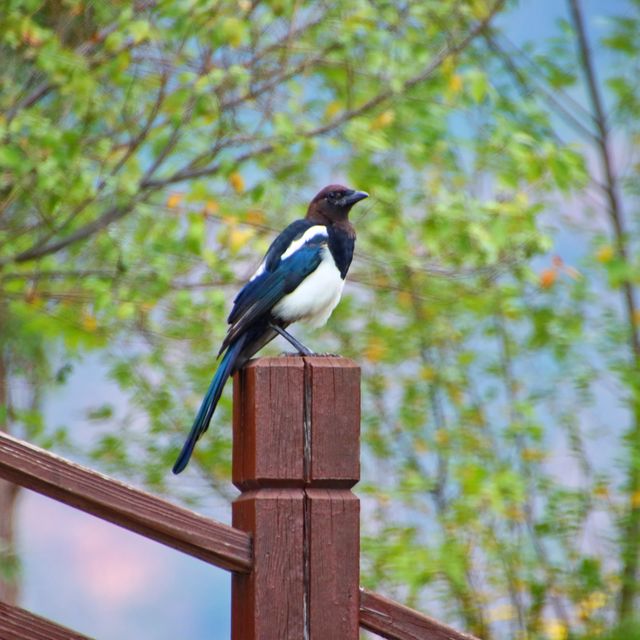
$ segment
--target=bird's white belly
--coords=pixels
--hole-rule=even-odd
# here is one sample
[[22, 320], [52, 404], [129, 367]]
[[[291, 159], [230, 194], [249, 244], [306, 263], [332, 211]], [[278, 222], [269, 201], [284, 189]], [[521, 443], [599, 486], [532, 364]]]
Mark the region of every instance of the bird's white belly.
[[341, 298], [344, 283], [328, 249], [325, 249], [321, 263], [293, 292], [283, 297], [273, 308], [274, 315], [288, 322], [294, 322], [300, 320], [304, 320], [316, 327], [324, 325]]

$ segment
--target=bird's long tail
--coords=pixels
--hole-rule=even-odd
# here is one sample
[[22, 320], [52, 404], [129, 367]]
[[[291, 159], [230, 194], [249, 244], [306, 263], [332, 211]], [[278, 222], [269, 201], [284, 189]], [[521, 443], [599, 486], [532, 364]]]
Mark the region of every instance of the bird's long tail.
[[217, 369], [197, 414], [187, 439], [172, 469], [174, 474], [178, 474], [184, 470], [189, 461], [197, 441], [207, 429], [219, 400], [226, 382], [232, 371], [246, 340], [246, 333], [237, 339], [228, 349], [222, 359]]

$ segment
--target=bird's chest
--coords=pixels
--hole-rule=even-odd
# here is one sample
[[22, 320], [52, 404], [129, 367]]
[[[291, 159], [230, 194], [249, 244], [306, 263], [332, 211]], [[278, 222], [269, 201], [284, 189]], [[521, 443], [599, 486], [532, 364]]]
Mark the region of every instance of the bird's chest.
[[273, 309], [274, 316], [289, 323], [304, 319], [313, 326], [321, 326], [326, 322], [340, 299], [344, 285], [344, 281], [329, 249], [325, 246], [320, 264], [295, 290], [283, 297]]

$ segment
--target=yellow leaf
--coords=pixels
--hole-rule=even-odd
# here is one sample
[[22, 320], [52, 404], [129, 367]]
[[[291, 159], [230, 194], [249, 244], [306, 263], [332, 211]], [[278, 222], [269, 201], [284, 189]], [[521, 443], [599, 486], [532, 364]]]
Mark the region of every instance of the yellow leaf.
[[472, 0], [471, 5], [471, 10], [473, 15], [476, 20], [482, 20], [486, 18], [489, 14], [490, 10], [487, 4], [484, 0]]
[[449, 443], [449, 435], [445, 429], [438, 429], [435, 433], [435, 440], [437, 444], [443, 446]]
[[566, 640], [568, 635], [567, 628], [561, 621], [555, 620], [547, 620], [544, 625], [544, 629], [546, 634], [550, 640]]
[[84, 329], [89, 332], [94, 332], [97, 328], [97, 321], [96, 317], [92, 314], [88, 312], [83, 312], [81, 318], [81, 324]]
[[636, 490], [631, 496], [631, 505], [633, 509], [635, 509], [640, 508], [640, 490]]
[[37, 293], [33, 293], [32, 295], [26, 295], [26, 302], [31, 305], [36, 309], [40, 309], [45, 305], [45, 301], [42, 296]]
[[392, 124], [395, 119], [395, 114], [393, 110], [386, 110], [377, 116], [371, 123], [370, 128], [373, 130], [384, 128]]
[[219, 204], [214, 200], [208, 200], [204, 206], [204, 211], [205, 215], [210, 216], [214, 215], [218, 212], [219, 208]]
[[229, 177], [229, 182], [235, 191], [239, 194], [243, 193], [245, 189], [245, 183], [243, 178], [241, 174], [237, 172], [233, 172]]
[[598, 591], [594, 591], [589, 595], [588, 600], [589, 605], [593, 610], [601, 608], [605, 606], [607, 598], [604, 592]]
[[421, 438], [417, 438], [414, 442], [414, 446], [415, 452], [420, 453], [426, 453], [429, 451], [429, 447], [425, 440]]
[[610, 245], [604, 245], [600, 247], [596, 253], [596, 258], [599, 262], [604, 263], [608, 263], [613, 259], [614, 255], [614, 248]]
[[254, 233], [252, 229], [242, 229], [234, 227], [230, 230], [228, 238], [228, 244], [232, 253], [237, 253], [240, 249], [244, 247], [248, 240]]
[[343, 108], [341, 101], [332, 101], [326, 106], [325, 111], [325, 119], [331, 119], [339, 113]]
[[531, 448], [527, 447], [522, 450], [522, 456], [523, 460], [533, 462], [538, 462], [543, 460], [545, 456], [544, 452], [539, 449]]
[[451, 384], [447, 385], [447, 390], [452, 401], [454, 405], [459, 406], [462, 402], [464, 398], [462, 390], [458, 386]]
[[433, 367], [429, 366], [430, 365], [426, 365], [421, 368], [420, 374], [422, 379], [428, 382], [433, 381], [436, 377], [436, 372]]
[[462, 76], [459, 74], [454, 74], [449, 78], [448, 87], [449, 91], [453, 94], [457, 94], [461, 91], [463, 84]]
[[525, 207], [529, 205], [530, 199], [529, 194], [524, 191], [517, 191], [513, 199], [514, 204], [520, 207]]
[[523, 511], [517, 506], [513, 505], [506, 508], [505, 510], [505, 514], [507, 518], [513, 521], [519, 522], [523, 522], [525, 520]]
[[581, 601], [578, 604], [578, 616], [583, 620], [590, 618], [593, 612], [605, 606], [607, 598], [603, 592], [599, 591], [596, 591], [591, 593]]
[[594, 497], [605, 499], [609, 497], [609, 491], [607, 485], [602, 483], [599, 483], [594, 487], [593, 492]]
[[512, 620], [516, 617], [516, 613], [515, 609], [512, 605], [508, 604], [504, 604], [493, 607], [489, 612], [489, 620], [493, 622]]
[[387, 348], [383, 341], [376, 336], [372, 336], [365, 347], [364, 351], [364, 355], [370, 362], [379, 362], [387, 354]]
[[247, 212], [246, 216], [246, 220], [249, 224], [256, 225], [261, 225], [265, 223], [266, 217], [264, 211], [256, 209], [252, 209]]
[[397, 293], [397, 299], [400, 306], [404, 308], [409, 308], [412, 304], [412, 297], [410, 292], [404, 290]]
[[638, 326], [640, 326], [640, 310], [635, 310], [634, 313], [633, 317], [634, 323]]
[[442, 65], [442, 71], [445, 76], [449, 76], [453, 74], [455, 67], [455, 61], [453, 56], [448, 56], [444, 61]]
[[170, 209], [174, 209], [178, 207], [182, 201], [183, 197], [183, 193], [175, 192], [169, 195], [166, 202], [166, 206]]

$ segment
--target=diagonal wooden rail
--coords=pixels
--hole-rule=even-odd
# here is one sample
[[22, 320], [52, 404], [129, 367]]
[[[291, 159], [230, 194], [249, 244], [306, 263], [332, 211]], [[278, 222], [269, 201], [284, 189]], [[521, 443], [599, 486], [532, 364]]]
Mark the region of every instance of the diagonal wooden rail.
[[196, 513], [57, 456], [0, 432], [0, 477], [162, 543], [217, 566], [237, 572], [250, 572], [252, 565], [250, 536], [246, 533], [206, 518]]
[[18, 607], [8, 605], [0, 601], [0, 640], [90, 640], [88, 637], [61, 626]]
[[[234, 640], [358, 638], [358, 626], [390, 640], [476, 640], [470, 636], [375, 593], [358, 588], [358, 500], [349, 490], [358, 479], [359, 401], [359, 368], [348, 360], [315, 357], [309, 358], [273, 358], [254, 361], [234, 379], [234, 481], [244, 492], [234, 508], [234, 523], [248, 531], [226, 526], [0, 432], [0, 477], [113, 523], [234, 573]], [[20, 609], [0, 603], [0, 640], [85, 640], [84, 636]]]
[[389, 640], [479, 640], [470, 634], [462, 633], [439, 621], [419, 613], [394, 601], [365, 589], [361, 589], [360, 598], [360, 626]]

